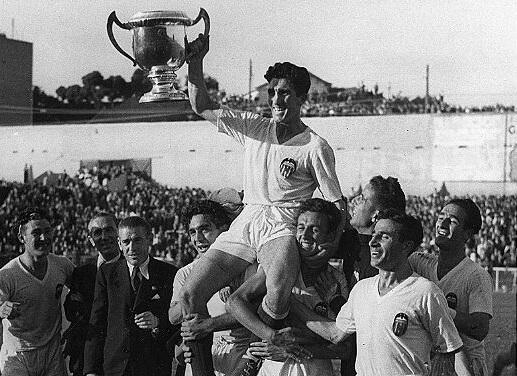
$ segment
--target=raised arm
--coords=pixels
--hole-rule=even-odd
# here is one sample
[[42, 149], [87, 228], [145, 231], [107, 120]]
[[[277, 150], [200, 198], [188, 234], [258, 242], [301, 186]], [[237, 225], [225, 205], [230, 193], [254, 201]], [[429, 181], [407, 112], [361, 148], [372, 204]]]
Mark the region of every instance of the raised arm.
[[188, 88], [189, 98], [193, 111], [198, 115], [206, 110], [219, 108], [218, 104], [213, 102], [210, 98], [204, 81], [203, 60], [209, 49], [209, 36], [206, 37], [201, 33], [198, 38], [192, 42], [188, 44], [187, 49], [188, 75]]

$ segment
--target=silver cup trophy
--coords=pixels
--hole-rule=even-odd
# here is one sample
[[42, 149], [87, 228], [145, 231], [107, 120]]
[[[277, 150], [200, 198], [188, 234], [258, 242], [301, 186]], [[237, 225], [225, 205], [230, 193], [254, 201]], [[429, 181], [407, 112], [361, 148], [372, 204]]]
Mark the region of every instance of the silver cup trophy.
[[[201, 8], [198, 17], [193, 20], [182, 11], [147, 11], [137, 13], [131, 17], [127, 23], [122, 23], [117, 17], [114, 10], [109, 16], [107, 22], [107, 31], [110, 41], [119, 52], [133, 62], [133, 65], [139, 67], [146, 72], [148, 77], [153, 84], [152, 90], [144, 94], [140, 99], [140, 103], [153, 102], [183, 100], [187, 98], [184, 93], [176, 89], [175, 82], [177, 76], [175, 72], [185, 63], [185, 48], [187, 44], [186, 26], [196, 25], [202, 18], [205, 24], [204, 35], [208, 36], [210, 28], [210, 19], [205, 9]], [[113, 34], [113, 23], [117, 24], [120, 28], [133, 31], [133, 38], [132, 45], [134, 57], [125, 52], [118, 44]]]

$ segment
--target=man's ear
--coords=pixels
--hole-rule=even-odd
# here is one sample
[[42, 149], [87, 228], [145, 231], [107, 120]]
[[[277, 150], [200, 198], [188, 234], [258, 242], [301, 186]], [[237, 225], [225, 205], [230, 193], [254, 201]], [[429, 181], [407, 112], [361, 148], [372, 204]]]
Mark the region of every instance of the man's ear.
[[297, 96], [298, 99], [300, 103], [300, 106], [304, 104], [307, 100], [308, 98], [308, 94], [304, 94], [300, 96]]
[[405, 251], [406, 251], [406, 255], [408, 258], [410, 254], [414, 252], [415, 248], [415, 242], [410, 240], [407, 240], [403, 242], [403, 246]]
[[336, 240], [336, 236], [338, 235], [337, 233], [337, 229], [334, 230], [329, 232], [327, 236], [328, 242], [332, 242]]
[[469, 239], [474, 237], [474, 233], [473, 229], [466, 229], [464, 233], [465, 234], [465, 238], [464, 240], [465, 242]]
[[20, 226], [18, 232], [17, 237], [20, 243], [23, 244], [24, 244], [24, 235], [23, 237], [21, 230], [22, 232], [22, 226]]
[[379, 210], [377, 210], [372, 214], [371, 219], [372, 224], [374, 224], [378, 221], [377, 220], [379, 214]]

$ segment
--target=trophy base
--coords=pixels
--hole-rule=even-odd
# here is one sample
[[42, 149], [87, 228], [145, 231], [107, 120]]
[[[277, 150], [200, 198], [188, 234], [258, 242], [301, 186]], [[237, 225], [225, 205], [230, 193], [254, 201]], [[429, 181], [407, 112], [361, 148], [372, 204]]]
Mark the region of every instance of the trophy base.
[[146, 93], [140, 98], [139, 103], [159, 102], [170, 101], [178, 101], [187, 100], [188, 98], [184, 93], [176, 89], [175, 86], [176, 75], [173, 68], [166, 65], [160, 65], [158, 66], [153, 66], [148, 75], [149, 80], [153, 83], [153, 87], [151, 91]]
[[189, 99], [185, 94], [181, 92], [163, 93], [157, 93], [147, 92], [140, 98], [139, 103], [161, 102], [172, 101], [184, 101]]

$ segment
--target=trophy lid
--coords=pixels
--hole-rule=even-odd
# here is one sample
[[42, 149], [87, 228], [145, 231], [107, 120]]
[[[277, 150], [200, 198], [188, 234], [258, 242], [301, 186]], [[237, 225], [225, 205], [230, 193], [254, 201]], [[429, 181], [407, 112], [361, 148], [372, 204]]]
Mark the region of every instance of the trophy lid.
[[177, 24], [181, 25], [190, 26], [193, 22], [193, 20], [187, 16], [184, 12], [180, 11], [146, 11], [142, 12], [139, 12], [132, 16], [127, 23], [130, 27], [141, 27], [143, 26], [150, 27], [158, 25], [172, 25]]

